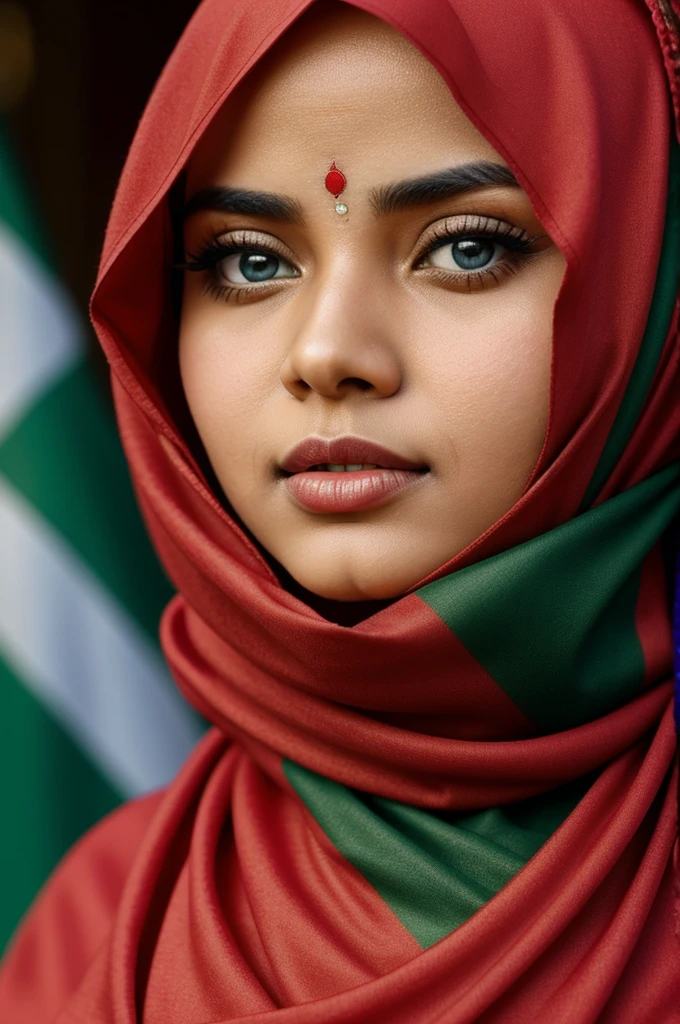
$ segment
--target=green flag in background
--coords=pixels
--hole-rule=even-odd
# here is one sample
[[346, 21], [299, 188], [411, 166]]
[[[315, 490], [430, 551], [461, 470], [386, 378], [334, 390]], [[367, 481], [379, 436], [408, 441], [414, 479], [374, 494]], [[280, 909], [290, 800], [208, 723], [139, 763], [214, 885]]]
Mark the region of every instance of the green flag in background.
[[157, 645], [158, 619], [171, 591], [147, 540], [134, 500], [111, 409], [88, 370], [82, 338], [83, 326], [54, 276], [0, 134], [0, 730], [0, 778], [3, 832], [0, 842], [0, 951], [55, 863], [84, 830], [121, 801], [169, 781], [198, 739], [204, 727], [175, 689]]

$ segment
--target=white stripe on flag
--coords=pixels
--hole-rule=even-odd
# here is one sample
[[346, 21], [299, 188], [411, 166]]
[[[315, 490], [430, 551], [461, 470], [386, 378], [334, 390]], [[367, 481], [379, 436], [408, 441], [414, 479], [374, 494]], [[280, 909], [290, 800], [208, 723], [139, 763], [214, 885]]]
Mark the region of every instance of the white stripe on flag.
[[23, 498], [0, 477], [0, 537], [2, 541], [2, 568], [0, 572], [0, 643], [5, 657], [26, 684], [53, 712], [125, 798], [165, 784], [176, 772], [201, 735], [201, 729], [173, 684], [162, 657], [133, 621], [50, 526]]
[[0, 441], [7, 435], [25, 411], [56, 378], [69, 369], [83, 356], [80, 327], [77, 316], [67, 296], [19, 237], [0, 223]]

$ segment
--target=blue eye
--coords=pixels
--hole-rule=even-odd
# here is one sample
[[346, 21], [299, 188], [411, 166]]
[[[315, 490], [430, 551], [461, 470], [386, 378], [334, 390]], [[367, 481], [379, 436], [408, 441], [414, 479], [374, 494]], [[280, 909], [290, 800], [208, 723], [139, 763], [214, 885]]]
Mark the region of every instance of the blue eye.
[[499, 259], [504, 247], [490, 238], [482, 236], [464, 236], [437, 247], [429, 253], [424, 262], [430, 265], [454, 271], [458, 270], [471, 271], [482, 270], [494, 265]]
[[244, 284], [261, 282], [278, 278], [295, 276], [295, 271], [287, 261], [272, 253], [252, 250], [233, 254], [219, 261], [216, 265], [220, 277], [231, 284]]

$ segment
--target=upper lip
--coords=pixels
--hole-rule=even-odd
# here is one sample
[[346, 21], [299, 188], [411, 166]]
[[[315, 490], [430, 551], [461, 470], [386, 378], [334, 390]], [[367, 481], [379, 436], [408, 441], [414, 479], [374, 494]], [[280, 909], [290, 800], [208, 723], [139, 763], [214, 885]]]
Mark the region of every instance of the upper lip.
[[308, 437], [289, 450], [281, 464], [282, 469], [290, 473], [302, 472], [313, 466], [322, 464], [349, 465], [374, 464], [384, 468], [415, 470], [427, 468], [424, 463], [418, 463], [405, 458], [368, 439], [351, 435], [345, 435], [331, 439], [315, 436]]

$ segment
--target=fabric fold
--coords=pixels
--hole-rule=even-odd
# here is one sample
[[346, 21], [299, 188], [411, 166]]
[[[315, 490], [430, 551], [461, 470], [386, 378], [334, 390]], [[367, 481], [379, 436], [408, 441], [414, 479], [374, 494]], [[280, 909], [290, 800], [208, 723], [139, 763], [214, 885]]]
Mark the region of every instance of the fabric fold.
[[[93, 322], [111, 367], [118, 422], [141, 508], [158, 552], [177, 592], [161, 622], [162, 647], [181, 693], [213, 726], [172, 784], [142, 809], [132, 806], [79, 845], [18, 935], [0, 977], [0, 1002], [9, 1024], [35, 1024], [29, 992], [57, 1024], [223, 1024], [234, 1021], [310, 1024], [497, 1024], [550, 1019], [563, 1024], [672, 1024], [680, 1006], [680, 947], [672, 908], [677, 886], [677, 768], [668, 565], [680, 508], [680, 368], [677, 354], [680, 211], [666, 49], [662, 52], [648, 4], [606, 0], [519, 1], [493, 9], [471, 0], [351, 0], [405, 35], [440, 73], [466, 115], [505, 160], [567, 262], [554, 313], [551, 405], [544, 447], [524, 494], [509, 512], [473, 544], [383, 609], [351, 628], [334, 624], [290, 593], [216, 491], [181, 401], [173, 288], [173, 193], [197, 143], [226, 98], [311, 3], [203, 0], [175, 51], [140, 123], [114, 204], [92, 308]], [[116, 867], [107, 923], [92, 909], [93, 871], [104, 844]], [[64, 907], [85, 941], [68, 948], [70, 991], [55, 982], [60, 953], [55, 923]], [[40, 934], [48, 952], [32, 958]]]

